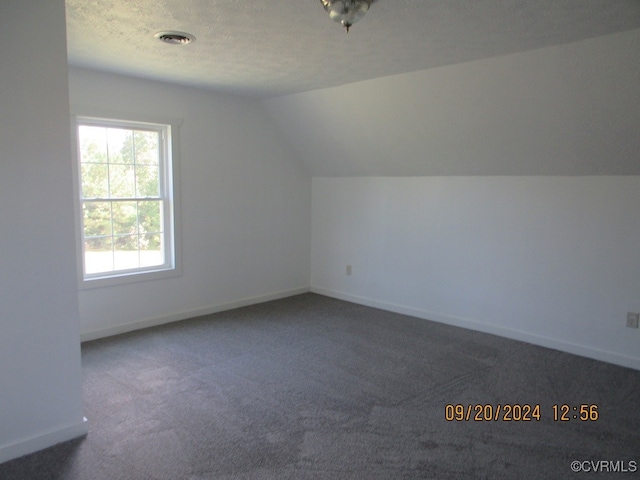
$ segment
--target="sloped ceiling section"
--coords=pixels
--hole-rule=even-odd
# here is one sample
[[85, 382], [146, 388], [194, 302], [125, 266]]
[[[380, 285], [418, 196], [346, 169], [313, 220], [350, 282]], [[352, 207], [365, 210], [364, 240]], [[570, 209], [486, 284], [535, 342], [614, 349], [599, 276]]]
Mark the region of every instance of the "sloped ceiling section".
[[568, 44], [355, 83], [343, 86], [265, 100], [264, 104], [314, 176], [425, 176], [460, 175], [640, 175], [640, 30], [632, 30]]

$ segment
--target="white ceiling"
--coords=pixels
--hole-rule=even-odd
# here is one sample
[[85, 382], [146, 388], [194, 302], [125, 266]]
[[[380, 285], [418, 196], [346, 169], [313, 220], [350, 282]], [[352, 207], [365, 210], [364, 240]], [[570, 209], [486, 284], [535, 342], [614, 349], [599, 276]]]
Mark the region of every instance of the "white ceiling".
[[[640, 0], [379, 0], [373, 4], [368, 14], [346, 34], [340, 26], [329, 19], [319, 0], [66, 0], [69, 62], [73, 65], [266, 98], [336, 86], [365, 80], [566, 43], [607, 34], [640, 28]], [[187, 46], [166, 45], [153, 37], [155, 33], [163, 30], [178, 30], [193, 34], [198, 40]]]

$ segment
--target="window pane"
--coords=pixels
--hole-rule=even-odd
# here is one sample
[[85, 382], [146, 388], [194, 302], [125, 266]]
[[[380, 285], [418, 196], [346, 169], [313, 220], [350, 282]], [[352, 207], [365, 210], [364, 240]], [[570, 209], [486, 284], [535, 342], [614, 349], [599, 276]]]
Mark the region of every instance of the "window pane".
[[140, 201], [138, 204], [138, 210], [139, 234], [158, 233], [162, 231], [161, 226], [161, 201]]
[[85, 239], [85, 274], [91, 274], [100, 273], [113, 271], [113, 263], [112, 242], [111, 237], [99, 237], [95, 238]]
[[139, 255], [137, 245], [137, 235], [130, 236], [124, 236], [114, 237], [114, 270], [122, 270], [139, 268], [140, 265], [139, 260]]
[[[106, 120], [102, 126], [82, 125], [78, 121], [79, 174], [82, 210], [85, 275], [100, 278], [118, 274], [122, 271], [129, 273], [141, 273], [140, 268], [165, 267], [167, 250], [172, 248], [172, 226], [169, 222], [165, 227], [165, 218], [171, 218], [171, 190], [165, 191], [165, 181], [170, 181], [170, 158], [164, 155], [170, 153], [168, 148], [169, 132], [168, 126], [142, 124]], [[86, 119], [87, 123], [99, 125], [101, 120]]]
[[109, 194], [109, 168], [107, 164], [103, 164], [83, 163], [81, 166], [82, 188], [82, 198], [108, 198]]
[[110, 202], [85, 202], [83, 205], [83, 215], [84, 237], [109, 236], [112, 234], [111, 225], [111, 206]]
[[[138, 231], [137, 220], [137, 202], [133, 201], [127, 202], [113, 202], [112, 207], [113, 229], [114, 235], [137, 235]], [[120, 247], [128, 242], [127, 237], [123, 237], [122, 239], [115, 239], [116, 246]], [[137, 249], [137, 241], [133, 240], [131, 244], [130, 250], [132, 248]]]
[[140, 244], [140, 266], [145, 267], [162, 265], [164, 262], [161, 241], [161, 234], [153, 234], [151, 235], [141, 235], [139, 240]]
[[110, 165], [109, 169], [110, 193], [110, 198], [131, 198], [135, 197], [135, 176], [134, 167], [131, 165]]
[[136, 165], [135, 169], [136, 179], [136, 193], [138, 197], [158, 197], [160, 193], [159, 182], [159, 166], [146, 166]]
[[114, 235], [113, 240], [114, 250], [125, 251], [136, 251], [138, 248], [138, 241], [137, 234], [132, 235]]
[[133, 132], [128, 129], [109, 128], [107, 131], [108, 157], [109, 163], [126, 164], [134, 164], [133, 141]]
[[106, 142], [107, 138], [107, 129], [103, 127], [86, 126], [82, 125], [79, 128], [79, 136], [80, 154], [81, 162], [86, 163], [107, 163], [107, 146]]
[[159, 165], [159, 136], [157, 132], [138, 131], [134, 131], [135, 163], [149, 165]]

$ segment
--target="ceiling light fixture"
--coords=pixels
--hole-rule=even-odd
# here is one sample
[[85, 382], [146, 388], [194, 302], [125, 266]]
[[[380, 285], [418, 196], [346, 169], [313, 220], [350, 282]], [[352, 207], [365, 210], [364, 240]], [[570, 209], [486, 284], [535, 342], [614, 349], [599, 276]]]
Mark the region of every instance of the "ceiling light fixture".
[[330, 18], [343, 25], [347, 32], [352, 25], [358, 21], [365, 15], [369, 8], [376, 0], [321, 0], [322, 3], [325, 9], [329, 14]]
[[162, 31], [155, 33], [154, 37], [165, 43], [176, 45], [185, 45], [191, 43], [196, 40], [193, 35], [187, 33], [175, 31]]

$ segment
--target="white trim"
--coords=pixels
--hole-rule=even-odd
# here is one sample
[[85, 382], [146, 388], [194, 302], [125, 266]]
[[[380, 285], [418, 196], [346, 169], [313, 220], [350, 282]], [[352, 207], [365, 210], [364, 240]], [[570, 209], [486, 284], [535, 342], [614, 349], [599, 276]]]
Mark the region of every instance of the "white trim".
[[85, 117], [101, 119], [110, 119], [116, 121], [156, 124], [157, 125], [171, 125], [180, 128], [184, 120], [183, 118], [152, 114], [144, 114], [137, 111], [116, 111], [108, 109], [97, 108], [93, 106], [76, 106], [72, 105], [70, 108], [70, 113], [73, 118], [78, 117]]
[[52, 430], [6, 445], [0, 446], [0, 464], [5, 462], [55, 445], [70, 440], [87, 435], [88, 431], [88, 422], [85, 416], [81, 421]]
[[160, 317], [146, 319], [126, 324], [81, 333], [81, 341], [83, 342], [125, 333], [137, 330], [211, 314], [251, 305], [257, 304], [289, 297], [310, 292], [310, 288], [306, 286], [296, 288], [253, 297], [249, 297], [226, 303], [193, 310], [180, 312]]
[[[180, 157], [180, 130], [183, 120], [178, 118], [108, 111], [84, 107], [82, 108], [71, 108], [71, 122], [75, 213], [78, 287], [80, 290], [115, 286], [131, 283], [182, 276], [181, 228], [179, 171]], [[166, 253], [165, 264], [161, 266], [124, 271], [118, 271], [86, 276], [84, 272], [84, 254], [81, 199], [80, 198], [80, 171], [78, 149], [78, 122], [109, 126], [142, 127], [146, 125], [162, 132], [165, 164], [162, 182], [164, 183], [165, 199], [168, 203], [165, 213], [169, 216], [164, 219], [165, 224], [173, 225], [167, 235], [166, 242], [170, 247]]]
[[583, 345], [575, 344], [497, 325], [484, 323], [477, 320], [452, 316], [404, 306], [323, 288], [311, 286], [310, 292], [358, 304], [445, 324], [491, 334], [577, 355], [633, 369], [640, 370], [640, 359], [621, 355], [614, 352], [606, 351]]

